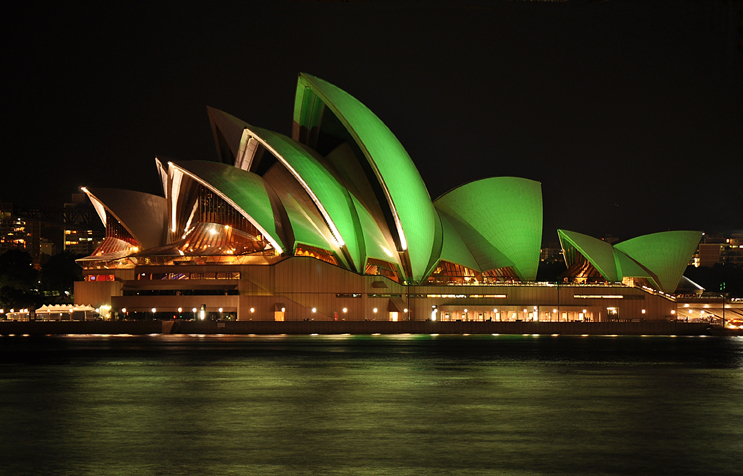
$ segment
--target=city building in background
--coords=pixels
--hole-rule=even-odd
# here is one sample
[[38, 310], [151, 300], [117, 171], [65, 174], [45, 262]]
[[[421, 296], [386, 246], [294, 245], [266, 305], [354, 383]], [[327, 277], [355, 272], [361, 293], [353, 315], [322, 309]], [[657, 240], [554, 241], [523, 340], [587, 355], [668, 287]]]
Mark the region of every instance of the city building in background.
[[31, 235], [31, 227], [28, 226], [26, 220], [13, 214], [13, 205], [10, 203], [0, 203], [0, 254], [11, 249], [26, 250], [30, 247], [32, 240]]
[[729, 264], [737, 266], [743, 266], [743, 233], [733, 233], [728, 235], [720, 234], [707, 234], [705, 233], [699, 246], [693, 257], [692, 264], [697, 267], [711, 267], [717, 264]]
[[[560, 230], [561, 246], [542, 251], [542, 184], [516, 176], [487, 178], [462, 185], [433, 200], [415, 166], [400, 142], [375, 114], [344, 91], [316, 77], [300, 73], [296, 93], [291, 137], [256, 127], [219, 110], [207, 108], [217, 151], [217, 161], [180, 161], [157, 158], [154, 162], [162, 183], [163, 196], [106, 188], [83, 188], [105, 228], [105, 239], [86, 257], [78, 260], [84, 270], [84, 281], [75, 284], [75, 303], [111, 306], [112, 315], [122, 318], [182, 317], [187, 318], [235, 318], [241, 320], [329, 320], [602, 321], [676, 318], [677, 305], [672, 296], [702, 233], [683, 231], [648, 235], [619, 243], [611, 237], [602, 240]], [[539, 261], [565, 259], [569, 269], [558, 282], [536, 283]]]

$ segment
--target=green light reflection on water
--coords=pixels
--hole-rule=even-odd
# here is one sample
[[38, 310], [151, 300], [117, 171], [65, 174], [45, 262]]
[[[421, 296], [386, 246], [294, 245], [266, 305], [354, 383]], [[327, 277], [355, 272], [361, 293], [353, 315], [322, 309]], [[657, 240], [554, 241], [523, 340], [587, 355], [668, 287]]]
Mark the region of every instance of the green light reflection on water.
[[734, 449], [743, 435], [739, 395], [743, 395], [743, 340], [643, 338], [520, 336], [422, 336], [205, 337], [48, 339], [14, 347], [17, 363], [2, 366], [0, 415], [5, 433], [12, 436], [0, 461], [9, 474], [333, 474], [620, 474], [674, 471], [683, 474], [723, 474], [737, 462]]

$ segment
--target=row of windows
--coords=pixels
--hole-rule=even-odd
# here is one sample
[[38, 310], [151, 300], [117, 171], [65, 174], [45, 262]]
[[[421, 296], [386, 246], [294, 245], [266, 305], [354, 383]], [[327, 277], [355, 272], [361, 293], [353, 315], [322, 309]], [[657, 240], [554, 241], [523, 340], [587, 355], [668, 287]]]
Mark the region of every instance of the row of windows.
[[[403, 296], [400, 294], [367, 294], [367, 297], [372, 298], [388, 298], [393, 297], [400, 298]], [[336, 296], [338, 298], [360, 298], [364, 295], [360, 293], [337, 293]]]
[[[461, 298], [476, 299], [480, 298], [487, 299], [503, 299], [507, 298], [507, 294], [426, 294], [411, 294], [407, 297], [414, 298]], [[403, 295], [399, 294], [367, 294], [367, 297], [372, 298], [402, 298]], [[360, 298], [364, 295], [360, 293], [337, 293], [336, 298]]]
[[470, 299], [472, 298], [479, 299], [477, 298], [498, 299], [504, 299], [509, 297], [505, 294], [444, 294], [410, 294], [409, 297], [414, 298], [466, 298]]
[[139, 273], [137, 276], [137, 280], [182, 280], [197, 279], [201, 280], [220, 279], [240, 279], [240, 272], [190, 272], [174, 273]]
[[123, 296], [218, 296], [222, 295], [229, 296], [239, 295], [239, 291], [235, 289], [229, 290], [123, 290]]

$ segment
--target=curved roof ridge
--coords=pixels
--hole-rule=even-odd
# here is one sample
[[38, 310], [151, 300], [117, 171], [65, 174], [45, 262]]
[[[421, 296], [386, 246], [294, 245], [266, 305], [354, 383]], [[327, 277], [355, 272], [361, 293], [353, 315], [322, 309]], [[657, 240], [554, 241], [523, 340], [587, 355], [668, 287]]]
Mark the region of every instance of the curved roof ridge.
[[319, 211], [332, 233], [338, 247], [342, 249], [345, 247], [351, 261], [357, 270], [363, 270], [363, 259], [360, 255], [363, 244], [358, 241], [364, 238], [355, 222], [351, 209], [352, 205], [345, 188], [327, 168], [299, 143], [282, 134], [246, 124], [243, 134], [243, 143], [247, 141], [245, 136], [249, 135], [254, 138], [275, 157], [276, 157], [308, 194]]
[[[566, 241], [581, 253], [608, 282], [616, 282], [621, 280], [617, 267], [614, 252], [612, 245], [602, 240], [581, 233], [560, 229], [558, 229], [558, 236], [564, 250], [565, 246], [562, 240]], [[566, 263], [570, 267], [573, 263]]]
[[433, 200], [434, 203], [444, 197], [448, 194], [458, 189], [472, 184], [478, 182], [488, 180], [495, 178], [504, 179], [515, 179], [535, 182], [541, 186], [541, 182], [535, 180], [522, 177], [512, 176], [500, 176], [496, 177], [489, 177], [470, 180], [472, 181], [465, 182], [450, 189], [443, 193]]
[[96, 188], [92, 190], [81, 186], [82, 191], [88, 195], [104, 225], [107, 225], [103, 208], [121, 223], [127, 231], [139, 244], [144, 249], [160, 246], [165, 238], [165, 226], [167, 222], [167, 200], [163, 197], [143, 192], [129, 190], [106, 188]]
[[265, 236], [279, 254], [283, 254], [286, 249], [285, 245], [281, 240], [269, 193], [269, 186], [262, 177], [235, 167], [218, 162], [196, 161], [182, 161], [176, 162], [170, 161], [168, 164], [214, 192], [243, 215], [247, 219]]
[[[427, 189], [416, 167], [400, 142], [383, 122], [377, 116], [358, 100], [343, 90], [321, 79], [301, 72], [298, 81], [294, 118], [300, 129], [302, 125], [302, 107], [308, 89], [326, 105], [341, 122], [366, 158], [385, 196], [390, 213], [396, 229], [399, 251], [407, 251], [411, 265], [412, 279], [419, 281], [423, 278], [432, 252], [437, 217]], [[310, 124], [310, 128], [316, 125]]]

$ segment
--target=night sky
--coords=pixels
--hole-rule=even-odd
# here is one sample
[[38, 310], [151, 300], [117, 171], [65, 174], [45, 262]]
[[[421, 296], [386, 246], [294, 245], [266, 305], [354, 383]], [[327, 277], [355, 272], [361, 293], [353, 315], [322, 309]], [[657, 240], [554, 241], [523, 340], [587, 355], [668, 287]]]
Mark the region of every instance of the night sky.
[[185, 160], [214, 160], [216, 156], [205, 106], [219, 108], [257, 126], [290, 135], [296, 78], [303, 71], [327, 80], [359, 99], [385, 122], [409, 152], [434, 198], [461, 184], [492, 176], [519, 176], [542, 182], [545, 243], [557, 241], [557, 227], [601, 237], [609, 233], [622, 239], [669, 229], [743, 230], [743, 52], [731, 46], [738, 33], [726, 35], [726, 20], [737, 30], [739, 2], [726, 11], [728, 2], [692, 0], [578, 1], [559, 3], [471, 0], [466, 7], [459, 2], [311, 2], [274, 0], [227, 6], [209, 2], [181, 2], [138, 9], [101, 3], [44, 6], [21, 2], [3, 15], [4, 57], [4, 156], [0, 162], [0, 201], [24, 205], [61, 206], [79, 186], [124, 188], [160, 194], [154, 156]]

